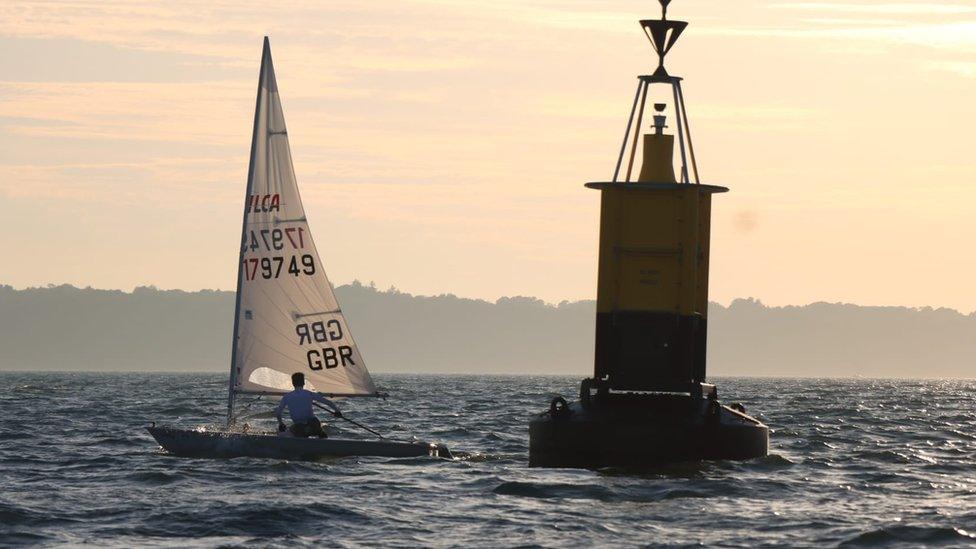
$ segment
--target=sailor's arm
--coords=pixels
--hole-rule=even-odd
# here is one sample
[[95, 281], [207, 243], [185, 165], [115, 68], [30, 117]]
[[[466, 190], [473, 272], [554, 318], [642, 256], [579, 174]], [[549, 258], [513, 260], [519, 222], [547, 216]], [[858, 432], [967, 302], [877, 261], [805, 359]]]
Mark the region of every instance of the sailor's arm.
[[332, 401], [324, 396], [320, 393], [315, 393], [313, 396], [313, 400], [317, 402], [321, 403], [330, 408], [334, 417], [341, 418], [342, 414], [338, 406]]
[[276, 416], [279, 426], [283, 426], [284, 424], [282, 417], [283, 416], [283, 412], [286, 406], [285, 398], [282, 398], [279, 403], [276, 409]]

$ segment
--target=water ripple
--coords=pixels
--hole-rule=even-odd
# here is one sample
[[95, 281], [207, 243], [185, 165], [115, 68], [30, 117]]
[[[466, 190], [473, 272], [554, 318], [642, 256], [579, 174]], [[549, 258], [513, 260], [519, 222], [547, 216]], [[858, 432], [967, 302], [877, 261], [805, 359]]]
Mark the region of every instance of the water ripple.
[[[527, 469], [528, 419], [545, 407], [553, 394], [574, 395], [578, 379], [561, 377], [444, 376], [376, 376], [393, 397], [384, 403], [351, 399], [343, 404], [347, 414], [397, 438], [419, 437], [449, 444], [456, 460], [364, 458], [332, 458], [314, 462], [250, 459], [178, 459], [161, 452], [143, 428], [154, 420], [206, 427], [222, 417], [224, 376], [155, 374], [0, 374], [0, 417], [21, 417], [30, 409], [30, 423], [0, 423], [0, 545], [205, 546], [473, 546], [865, 546], [976, 545], [976, 386], [971, 381], [718, 379], [722, 396], [742, 403], [774, 430], [769, 457], [742, 462], [693, 462], [650, 467], [643, 470], [547, 470]], [[336, 433], [353, 434], [349, 425], [336, 424]], [[268, 421], [254, 420], [253, 428], [273, 427]]]

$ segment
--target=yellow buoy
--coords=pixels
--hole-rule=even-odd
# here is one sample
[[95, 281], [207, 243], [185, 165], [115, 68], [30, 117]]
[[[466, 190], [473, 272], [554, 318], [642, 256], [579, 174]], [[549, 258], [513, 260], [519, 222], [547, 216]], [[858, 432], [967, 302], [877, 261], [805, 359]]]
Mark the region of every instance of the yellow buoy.
[[[655, 73], [640, 77], [632, 109], [612, 181], [588, 183], [587, 187], [601, 190], [601, 200], [594, 377], [581, 382], [579, 401], [571, 404], [561, 397], [552, 400], [550, 410], [530, 422], [530, 462], [532, 466], [573, 467], [640, 466], [658, 462], [709, 459], [745, 459], [767, 455], [769, 430], [765, 425], [743, 413], [744, 408], [720, 405], [714, 385], [706, 383], [706, 357], [711, 195], [729, 191], [723, 187], [701, 184], [679, 77], [668, 75], [663, 60], [688, 23], [666, 19], [668, 0], [659, 0], [663, 8], [662, 19], [640, 21], [660, 60]], [[641, 136], [648, 91], [651, 85], [667, 86], [673, 98], [674, 134], [667, 134], [666, 103], [654, 103], [652, 131]], [[630, 179], [641, 141], [642, 164], [635, 181]], [[619, 179], [629, 144], [630, 152], [623, 181]], [[674, 159], [681, 160], [676, 173]]]

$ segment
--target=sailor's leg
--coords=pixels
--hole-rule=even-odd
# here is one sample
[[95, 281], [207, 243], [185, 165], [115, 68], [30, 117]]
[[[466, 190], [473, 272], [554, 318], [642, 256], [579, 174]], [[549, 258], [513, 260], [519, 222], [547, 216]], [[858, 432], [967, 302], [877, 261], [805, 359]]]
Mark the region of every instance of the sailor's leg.
[[308, 424], [308, 436], [317, 436], [320, 438], [326, 438], [327, 435], [321, 423], [317, 418], [313, 417]]
[[308, 431], [307, 424], [301, 423], [293, 423], [290, 428], [290, 430], [295, 437], [303, 438], [309, 436]]

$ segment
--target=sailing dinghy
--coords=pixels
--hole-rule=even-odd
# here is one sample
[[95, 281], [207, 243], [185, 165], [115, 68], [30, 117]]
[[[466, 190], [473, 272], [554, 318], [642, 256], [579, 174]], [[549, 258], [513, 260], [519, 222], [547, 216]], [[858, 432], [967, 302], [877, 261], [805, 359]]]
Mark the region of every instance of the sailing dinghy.
[[452, 457], [444, 445], [413, 441], [396, 441], [384, 438], [372, 439], [295, 438], [274, 433], [254, 433], [239, 429], [237, 408], [244, 404], [249, 406], [263, 398], [275, 398], [292, 390], [291, 375], [300, 371], [306, 378], [306, 389], [331, 397], [386, 397], [376, 387], [350, 331], [317, 252], [299, 194], [268, 41], [265, 36], [257, 96], [244, 211], [236, 297], [226, 430], [184, 429], [154, 425], [147, 430], [167, 452], [181, 456], [208, 457], [258, 457], [288, 459], [314, 459], [327, 456]]

